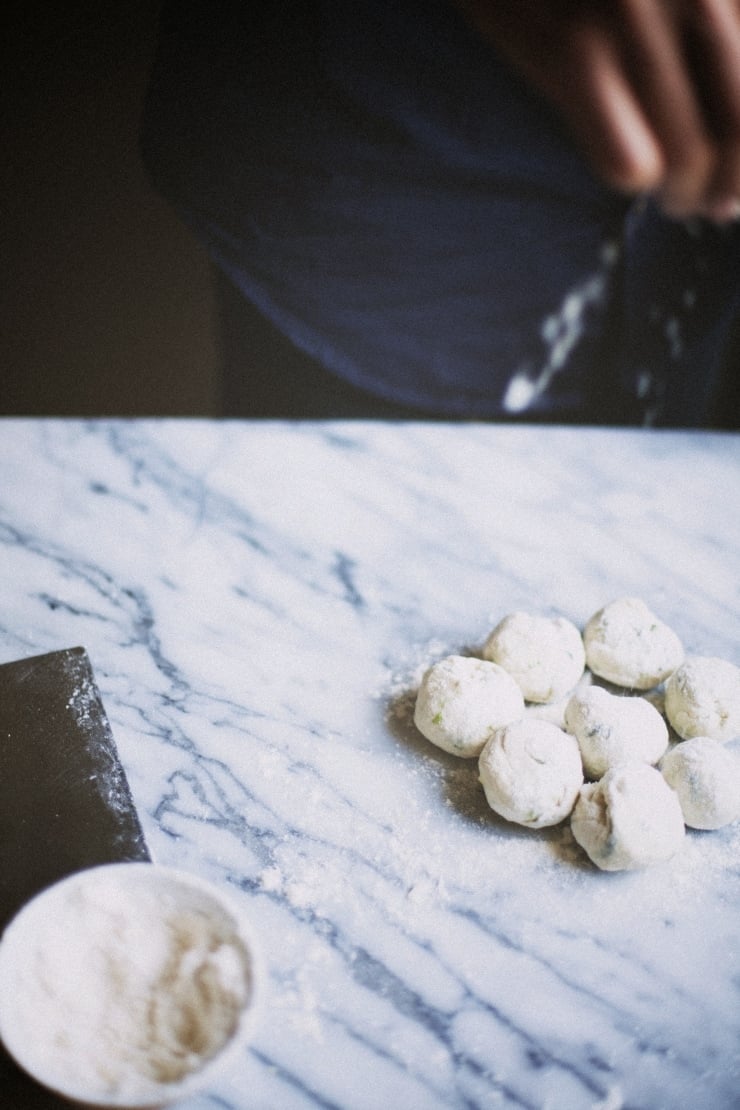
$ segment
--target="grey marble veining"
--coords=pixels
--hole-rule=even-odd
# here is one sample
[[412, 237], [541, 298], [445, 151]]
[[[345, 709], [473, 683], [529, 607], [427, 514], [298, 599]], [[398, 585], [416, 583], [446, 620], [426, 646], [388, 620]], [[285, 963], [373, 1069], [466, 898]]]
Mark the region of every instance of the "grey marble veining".
[[0, 421], [0, 662], [81, 643], [90, 655], [153, 857], [229, 885], [262, 938], [270, 979], [256, 1039], [230, 1080], [186, 1104], [187, 1110], [526, 1108], [533, 1110], [726, 1110], [740, 1106], [740, 827], [688, 835], [685, 849], [669, 863], [638, 874], [599, 874], [562, 827], [536, 833], [506, 824], [487, 809], [474, 765], [433, 749], [409, 724], [410, 695], [425, 665], [446, 653], [478, 647], [498, 619], [515, 608], [561, 613], [579, 624], [613, 597], [637, 593], [676, 629], [689, 651], [740, 660], [740, 437], [720, 434], [371, 423], [249, 424], [188, 421]]

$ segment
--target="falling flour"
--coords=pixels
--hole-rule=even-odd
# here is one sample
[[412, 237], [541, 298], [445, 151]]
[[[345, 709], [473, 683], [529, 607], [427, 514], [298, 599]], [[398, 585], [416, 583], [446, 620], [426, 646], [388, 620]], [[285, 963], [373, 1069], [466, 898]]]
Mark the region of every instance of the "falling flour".
[[536, 373], [529, 367], [519, 370], [512, 376], [503, 395], [502, 404], [505, 411], [514, 414], [522, 413], [532, 408], [551, 386], [555, 377], [566, 368], [571, 354], [586, 334], [590, 314], [602, 305], [609, 286], [610, 275], [619, 257], [619, 246], [614, 242], [608, 242], [602, 247], [599, 269], [587, 277], [567, 293], [557, 310], [545, 318], [541, 327], [541, 338], [547, 352], [544, 363]]
[[48, 1086], [87, 1100], [112, 1099], [118, 1104], [148, 1104], [169, 1086], [181, 1083], [211, 1060], [232, 1039], [252, 992], [250, 958], [233, 922], [195, 891], [184, 904], [171, 883], [120, 884], [113, 879], [96, 884], [68, 880], [58, 885], [47, 909], [40, 897], [6, 931], [2, 947], [11, 946], [3, 968], [3, 991], [12, 991], [13, 1005], [3, 1007], [3, 1038], [22, 1063]]

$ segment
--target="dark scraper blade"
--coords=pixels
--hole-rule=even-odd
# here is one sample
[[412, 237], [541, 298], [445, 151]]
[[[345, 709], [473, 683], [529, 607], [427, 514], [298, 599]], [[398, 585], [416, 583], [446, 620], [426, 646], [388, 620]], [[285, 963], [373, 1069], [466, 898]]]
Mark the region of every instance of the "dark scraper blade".
[[[100, 864], [150, 858], [86, 650], [78, 647], [0, 665], [0, 931], [21, 906], [45, 887], [75, 871]], [[21, 1110], [68, 1105], [29, 1081], [2, 1052], [0, 1056], [0, 1096], [4, 1105]]]

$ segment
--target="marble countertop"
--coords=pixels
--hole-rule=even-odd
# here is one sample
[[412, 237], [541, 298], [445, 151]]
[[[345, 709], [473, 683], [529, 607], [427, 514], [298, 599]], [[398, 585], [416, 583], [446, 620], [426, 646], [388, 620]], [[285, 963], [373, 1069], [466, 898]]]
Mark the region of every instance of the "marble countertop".
[[201, 874], [231, 888], [261, 937], [270, 980], [255, 1040], [230, 1080], [182, 1106], [188, 1110], [527, 1108], [534, 1110], [726, 1110], [740, 1106], [740, 826], [688, 835], [685, 849], [667, 864], [637, 873], [601, 874], [581, 854], [565, 825], [536, 833], [506, 824], [487, 808], [473, 762], [459, 761], [424, 742], [409, 721], [410, 696], [425, 666], [443, 655], [479, 645], [496, 622], [513, 609], [561, 613], [579, 624], [615, 596], [638, 594], [679, 633], [688, 650], [739, 662], [740, 435], [431, 424], [13, 420], [0, 420], [0, 662], [81, 644], [89, 653], [154, 860]]

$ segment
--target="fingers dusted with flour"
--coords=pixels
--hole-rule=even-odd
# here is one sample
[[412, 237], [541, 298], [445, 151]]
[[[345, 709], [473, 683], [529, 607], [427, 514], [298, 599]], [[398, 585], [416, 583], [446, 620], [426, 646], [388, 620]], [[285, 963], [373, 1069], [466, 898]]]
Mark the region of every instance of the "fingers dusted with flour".
[[740, 13], [734, 0], [622, 0], [626, 39], [625, 68], [630, 71], [643, 113], [660, 147], [664, 164], [662, 176], [656, 183], [656, 191], [668, 212], [680, 216], [702, 213], [719, 219], [732, 214], [732, 206], [740, 195], [740, 164], [738, 159], [740, 136]]
[[708, 196], [708, 213], [721, 221], [740, 217], [740, 2], [736, 0], [704, 0], [691, 5], [692, 32], [696, 63], [703, 77], [702, 86], [705, 102], [705, 115], [718, 152]]
[[514, 0], [454, 0], [470, 22], [506, 58], [557, 106], [597, 174], [607, 183], [628, 193], [653, 193], [669, 214], [681, 217], [701, 214], [723, 222], [738, 215], [740, 194], [740, 4], [733, 0]]

